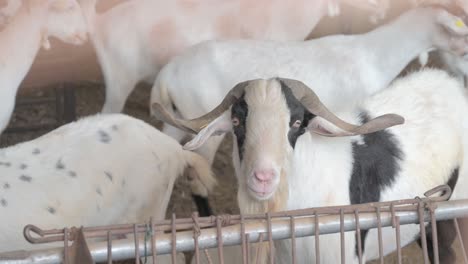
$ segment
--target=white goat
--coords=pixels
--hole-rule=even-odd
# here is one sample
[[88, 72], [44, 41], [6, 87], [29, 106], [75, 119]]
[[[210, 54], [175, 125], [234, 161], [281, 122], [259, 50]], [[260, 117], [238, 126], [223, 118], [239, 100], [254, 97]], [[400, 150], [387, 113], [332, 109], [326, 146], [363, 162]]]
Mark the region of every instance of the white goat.
[[[361, 98], [386, 87], [403, 69], [411, 60], [424, 51], [436, 48], [462, 54], [468, 51], [468, 27], [458, 27], [459, 18], [440, 8], [427, 7], [410, 10], [388, 24], [363, 35], [331, 36], [304, 42], [281, 42], [248, 40], [232, 41], [212, 41], [195, 46], [182, 55], [175, 58], [162, 69], [155, 82], [151, 97], [151, 102], [159, 102], [167, 108], [175, 107], [178, 114], [185, 118], [190, 118], [201, 115], [209, 111], [220, 102], [230, 87], [244, 80], [280, 76], [299, 80], [316, 89], [318, 95], [333, 110], [351, 106]], [[199, 150], [211, 163], [222, 137], [213, 139]], [[163, 131], [180, 141], [186, 134], [165, 125]]]
[[41, 45], [46, 49], [51, 48], [47, 38], [50, 36], [56, 37], [65, 42], [77, 45], [84, 43], [87, 39], [87, 33], [86, 24], [81, 9], [76, 0], [24, 0], [20, 8], [6, 27], [0, 34], [0, 96], [1, 100], [0, 107], [0, 133], [6, 128], [14, 108], [16, 95], [20, 84], [28, 72]]
[[67, 226], [96, 226], [123, 223], [147, 222], [152, 217], [156, 220], [164, 219], [175, 180], [188, 168], [192, 191], [199, 195], [206, 196], [214, 183], [209, 164], [200, 156], [192, 152], [183, 150], [179, 143], [143, 121], [121, 114], [92, 116], [61, 127], [35, 140], [0, 150], [0, 228], [0, 252], [22, 249], [33, 249], [22, 236], [24, 225], [33, 224], [45, 229], [60, 228]]
[[[468, 178], [468, 118], [468, 98], [461, 84], [441, 70], [426, 70], [395, 81], [390, 87], [366, 99], [359, 108], [339, 114], [342, 119], [361, 125], [358, 127], [343, 121], [322, 105], [312, 90], [301, 82], [288, 79], [254, 80], [238, 84], [217, 108], [201, 118], [188, 121], [174, 118], [159, 104], [153, 104], [153, 111], [163, 120], [188, 131], [201, 132], [183, 148], [194, 149], [202, 145], [210, 136], [230, 132], [234, 135], [233, 160], [239, 184], [238, 201], [242, 213], [257, 213], [315, 207], [383, 201], [422, 196], [425, 191], [442, 184], [448, 184], [453, 188], [452, 199], [468, 198]], [[340, 244], [340, 234], [320, 237], [321, 263], [340, 263], [340, 256], [335, 250]], [[363, 233], [364, 261], [378, 257], [377, 230], [372, 230]], [[314, 259], [314, 237], [297, 240], [298, 263], [307, 263]], [[345, 263], [357, 263], [355, 234], [349, 231], [345, 236], [347, 249]], [[276, 246], [277, 263], [290, 263], [290, 241], [277, 241]], [[384, 228], [383, 233], [384, 255], [394, 251], [396, 246], [393, 228]], [[401, 243], [405, 245], [416, 239], [418, 225], [401, 226]], [[449, 247], [454, 237], [449, 237], [440, 242], [441, 252]], [[404, 121], [401, 117], [393, 115], [380, 115], [391, 112], [405, 117], [405, 124], [391, 127]]]
[[102, 112], [119, 112], [123, 109], [126, 99], [137, 83], [143, 81], [153, 83], [160, 68], [168, 62], [170, 58], [179, 53], [188, 47], [203, 41], [213, 39], [237, 39], [244, 38], [290, 40], [304, 40], [324, 15], [339, 15], [339, 6], [341, 2], [378, 12], [384, 13], [388, 5], [388, 0], [320, 0], [316, 1], [302, 0], [289, 1], [277, 0], [194, 1], [190, 0], [151, 0], [129, 1], [120, 4], [102, 14], [97, 14], [95, 8], [96, 0], [80, 0], [88, 21], [91, 38], [104, 75], [106, 87], [106, 97]]

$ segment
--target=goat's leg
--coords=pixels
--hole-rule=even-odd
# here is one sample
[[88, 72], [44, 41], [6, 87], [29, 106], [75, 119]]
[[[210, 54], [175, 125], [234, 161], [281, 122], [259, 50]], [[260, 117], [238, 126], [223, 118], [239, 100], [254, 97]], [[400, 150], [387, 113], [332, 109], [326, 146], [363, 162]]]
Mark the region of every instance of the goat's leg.
[[4, 90], [0, 89], [0, 98], [2, 98], [2, 103], [0, 103], [0, 134], [4, 131], [6, 127], [7, 127], [13, 112], [15, 104], [16, 90], [12, 91], [8, 91], [8, 88], [4, 87], [3, 86]]
[[[452, 220], [445, 220], [437, 222], [437, 231], [439, 258], [440, 263], [448, 264], [452, 263], [456, 263], [456, 257], [452, 245], [456, 237], [456, 233], [454, 224]], [[427, 237], [426, 241], [427, 241], [428, 254], [430, 263], [435, 263], [434, 260], [433, 235], [431, 232], [431, 227], [429, 224], [426, 228]], [[418, 243], [422, 249], [422, 242], [420, 237]]]
[[125, 103], [129, 95], [132, 91], [139, 80], [130, 74], [127, 70], [123, 69], [116, 69], [120, 67], [113, 66], [112, 70], [104, 71], [106, 86], [105, 102], [101, 113], [118, 113], [122, 111], [125, 105]]
[[[463, 245], [465, 254], [467, 254], [468, 256], [468, 218], [461, 218], [457, 220], [459, 225], [460, 231], [462, 237]], [[459, 257], [463, 258], [463, 255]]]

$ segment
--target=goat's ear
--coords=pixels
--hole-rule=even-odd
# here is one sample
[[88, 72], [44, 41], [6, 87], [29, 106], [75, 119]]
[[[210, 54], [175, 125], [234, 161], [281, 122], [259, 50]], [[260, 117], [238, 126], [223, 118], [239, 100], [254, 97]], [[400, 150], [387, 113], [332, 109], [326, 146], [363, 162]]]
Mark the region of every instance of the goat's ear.
[[200, 131], [192, 140], [185, 144], [183, 148], [187, 150], [194, 150], [198, 148], [204, 144], [210, 137], [216, 135], [220, 135], [232, 131], [232, 123], [230, 117], [230, 111], [226, 111], [225, 113], [217, 118]]
[[341, 129], [330, 122], [322, 118], [317, 116], [310, 120], [307, 128], [310, 132], [324, 136], [333, 137], [348, 136], [351, 134], [350, 133]]
[[452, 14], [445, 10], [440, 10], [440, 11], [437, 17], [437, 22], [444, 28], [452, 34], [460, 36], [467, 36], [468, 34], [468, 28], [464, 22], [461, 18]]

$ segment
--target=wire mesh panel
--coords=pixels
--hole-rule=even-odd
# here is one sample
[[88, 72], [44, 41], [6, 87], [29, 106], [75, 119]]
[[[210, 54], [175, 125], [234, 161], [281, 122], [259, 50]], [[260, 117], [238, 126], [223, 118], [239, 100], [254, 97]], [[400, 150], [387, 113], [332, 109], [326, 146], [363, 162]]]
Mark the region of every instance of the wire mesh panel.
[[[406, 225], [418, 225], [424, 263], [445, 263], [439, 261], [439, 248], [441, 244], [438, 238], [437, 223], [444, 221], [454, 227], [454, 233], [457, 240], [463, 243], [456, 218], [468, 217], [468, 200], [446, 201], [450, 195], [449, 186], [441, 186], [425, 193], [429, 197], [376, 203], [342, 206], [311, 208], [291, 211], [252, 215], [224, 215], [208, 217], [200, 217], [195, 213], [188, 219], [176, 219], [174, 214], [170, 220], [156, 221], [140, 224], [128, 224], [98, 227], [71, 228], [46, 230], [31, 225], [25, 226], [24, 235], [28, 241], [35, 244], [61, 241], [65, 244], [62, 248], [24, 252], [13, 252], [0, 254], [0, 263], [45, 263], [78, 263], [109, 262], [134, 258], [136, 263], [140, 263], [140, 259], [148, 255], [150, 263], [158, 263], [157, 255], [169, 254], [171, 258], [159, 263], [177, 263], [180, 259], [177, 252], [193, 252], [193, 263], [301, 263], [298, 259], [304, 252], [303, 248], [297, 246], [301, 239], [308, 237], [315, 241], [315, 248], [306, 250], [315, 252], [315, 263], [320, 263], [322, 250], [325, 245], [323, 235], [335, 234], [340, 237], [339, 243], [333, 246], [342, 263], [350, 263], [350, 254], [354, 256], [351, 262], [364, 263], [366, 257], [362, 247], [364, 231], [373, 230], [377, 232], [376, 244], [378, 255], [376, 259], [384, 263], [385, 245], [393, 241], [398, 263], [402, 263], [402, 236], [409, 235], [402, 232]], [[289, 253], [282, 256], [276, 248], [277, 243], [287, 244], [290, 249]], [[76, 260], [77, 252], [89, 252], [89, 258]], [[352, 247], [346, 237], [354, 234], [357, 245]], [[461, 262], [468, 263], [466, 253], [462, 249]], [[389, 240], [386, 230], [391, 230], [392, 236]]]

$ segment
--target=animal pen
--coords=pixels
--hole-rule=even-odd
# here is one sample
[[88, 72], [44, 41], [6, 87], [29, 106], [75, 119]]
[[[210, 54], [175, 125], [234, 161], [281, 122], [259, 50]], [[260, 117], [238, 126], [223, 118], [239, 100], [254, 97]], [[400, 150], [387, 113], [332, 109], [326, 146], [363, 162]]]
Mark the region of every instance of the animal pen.
[[[452, 220], [455, 228], [457, 240], [461, 243], [461, 252], [464, 263], [468, 263], [467, 253], [463, 249], [463, 243], [457, 219], [468, 216], [468, 200], [448, 200], [452, 192], [446, 184], [425, 192], [425, 197], [403, 200], [344, 206], [323, 207], [253, 215], [223, 215], [207, 217], [199, 217], [195, 212], [191, 218], [176, 219], [175, 215], [169, 220], [130, 224], [95, 227], [67, 227], [63, 229], [43, 230], [33, 225], [29, 225], [24, 228], [24, 236], [30, 243], [37, 244], [56, 242], [63, 242], [63, 247], [29, 251], [19, 251], [0, 254], [0, 264], [15, 263], [81, 263], [108, 262], [134, 258], [136, 263], [147, 263], [144, 259], [148, 256], [152, 256], [152, 263], [157, 263], [156, 255], [171, 254], [172, 263], [176, 263], [177, 252], [194, 251], [194, 263], [202, 263], [200, 258], [205, 257], [208, 263], [212, 263], [215, 257], [209, 255], [208, 248], [217, 248], [217, 257], [220, 263], [224, 263], [223, 246], [240, 245], [242, 250], [239, 263], [258, 263], [264, 247], [254, 245], [263, 242], [270, 254], [274, 254], [274, 240], [290, 239], [292, 249], [290, 263], [296, 263], [296, 240], [302, 237], [315, 236], [315, 241], [316, 263], [320, 263], [320, 236], [325, 234], [340, 233], [341, 243], [336, 250], [344, 264], [346, 247], [343, 233], [355, 230], [358, 244], [362, 243], [361, 231], [378, 228], [379, 263], [384, 263], [382, 228], [393, 228], [396, 239], [396, 248], [398, 263], [402, 263], [402, 246], [400, 242], [400, 225], [417, 224], [420, 228], [423, 263], [430, 263], [428, 247], [432, 247], [434, 263], [440, 263], [436, 221]], [[357, 247], [359, 263], [363, 263], [361, 247]], [[428, 244], [426, 236], [432, 234], [432, 244]], [[123, 235], [128, 235], [134, 238], [115, 239]], [[275, 263], [274, 258], [269, 258], [269, 263]], [[99, 242], [86, 242], [97, 238]], [[429, 225], [431, 230], [425, 230]]]

